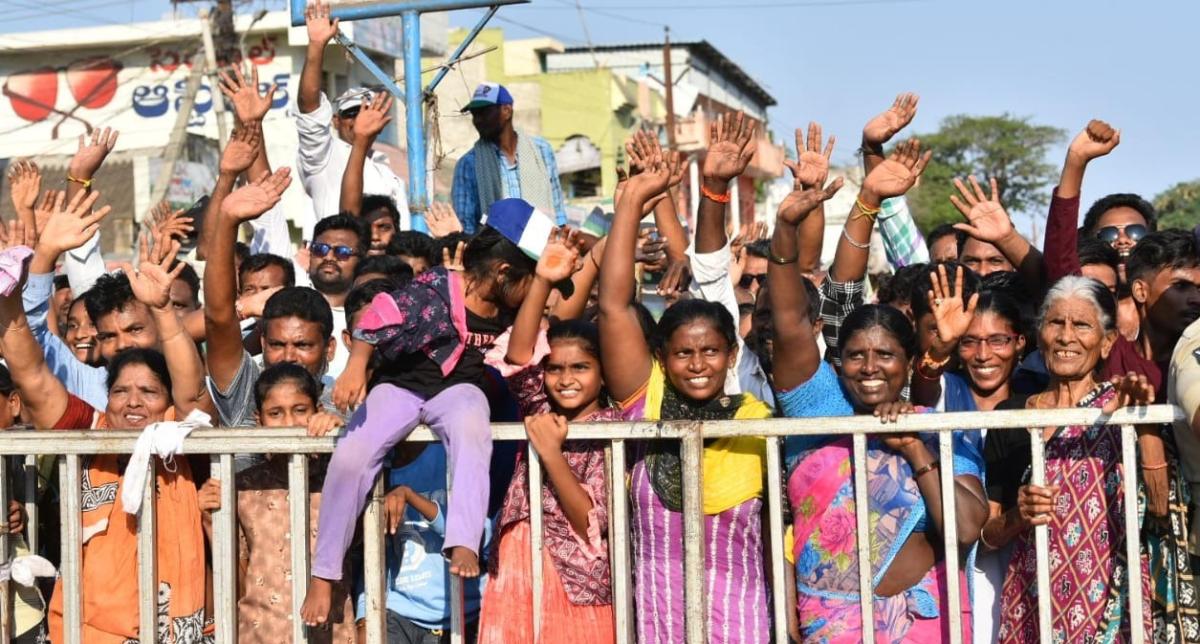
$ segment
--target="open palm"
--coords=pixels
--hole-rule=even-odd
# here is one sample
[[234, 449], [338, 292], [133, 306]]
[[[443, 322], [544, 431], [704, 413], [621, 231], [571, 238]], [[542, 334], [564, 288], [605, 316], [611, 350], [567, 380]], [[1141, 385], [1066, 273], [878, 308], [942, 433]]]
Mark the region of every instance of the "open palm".
[[961, 196], [950, 196], [952, 202], [969, 223], [955, 223], [954, 227], [977, 239], [994, 244], [1006, 238], [1015, 231], [1009, 216], [999, 201], [998, 183], [993, 177], [990, 181], [991, 195], [987, 197], [974, 176], [969, 176], [970, 188], [962, 180], [956, 178], [954, 183]]
[[536, 271], [537, 276], [553, 284], [568, 278], [574, 273], [579, 255], [579, 251], [568, 232], [560, 229], [552, 234], [537, 262]]
[[868, 191], [882, 199], [901, 196], [913, 187], [930, 159], [930, 153], [921, 156], [919, 141], [913, 139], [899, 144], [889, 157], [874, 168], [867, 176], [863, 184], [864, 191]]
[[254, 162], [258, 155], [261, 142], [258, 126], [244, 126], [233, 133], [222, 154], [219, 167], [221, 173], [236, 175], [246, 171]]
[[272, 84], [265, 96], [259, 94], [259, 80], [257, 67], [252, 65], [252, 71], [249, 83], [238, 66], [234, 66], [232, 76], [223, 71], [220, 72], [220, 88], [223, 95], [230, 99], [233, 104], [236, 116], [243, 123], [262, 120], [271, 108], [273, 98], [277, 85]]
[[273, 174], [265, 176], [254, 182], [246, 185], [233, 192], [221, 202], [221, 213], [240, 221], [246, 221], [256, 218], [278, 203], [284, 191], [291, 181], [289, 168], [284, 167], [278, 170]]
[[744, 114], [739, 112], [735, 115], [721, 115], [711, 127], [710, 134], [710, 141], [703, 167], [704, 177], [727, 182], [743, 173], [753, 156], [752, 138], [755, 127], [752, 123], [747, 123]]
[[956, 271], [954, 289], [951, 290], [945, 264], [939, 264], [936, 272], [930, 275], [932, 288], [927, 295], [931, 311], [935, 319], [938, 343], [942, 345], [943, 353], [948, 353], [966, 333], [973, 319], [978, 300], [978, 294], [973, 294], [968, 303], [963, 303], [964, 269], [960, 265]]
[[807, 188], [799, 185], [798, 172], [789, 160], [788, 164], [793, 173], [798, 178], [793, 191], [786, 196], [778, 208], [777, 217], [786, 223], [793, 225], [798, 224], [820, 205], [832, 197], [843, 186], [843, 179], [839, 177], [826, 188]]
[[888, 141], [897, 133], [911, 122], [915, 116], [919, 97], [912, 93], [903, 93], [898, 96], [891, 107], [873, 118], [864, 126], [863, 135], [864, 143], [871, 145], [882, 145]]

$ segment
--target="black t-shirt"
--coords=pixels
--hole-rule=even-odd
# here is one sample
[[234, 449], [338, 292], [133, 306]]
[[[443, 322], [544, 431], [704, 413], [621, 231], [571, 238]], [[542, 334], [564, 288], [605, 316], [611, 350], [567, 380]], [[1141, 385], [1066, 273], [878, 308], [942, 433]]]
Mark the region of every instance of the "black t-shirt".
[[388, 383], [407, 390], [427, 399], [455, 384], [472, 384], [482, 386], [484, 379], [484, 353], [491, 348], [495, 341], [512, 323], [512, 316], [505, 314], [492, 318], [479, 317], [467, 309], [466, 314], [468, 332], [467, 346], [453, 371], [443, 379], [440, 366], [422, 352], [410, 353], [392, 361], [385, 361], [377, 366], [372, 378], [372, 386], [379, 383]]
[[[983, 455], [986, 467], [986, 490], [990, 501], [1000, 503], [1003, 509], [1007, 510], [1015, 506], [1019, 487], [1028, 480], [1031, 463], [1031, 443], [1028, 430], [1015, 428], [1011, 429], [989, 431], [985, 439]], [[996, 410], [1026, 409], [1028, 396], [1017, 395], [997, 405]]]

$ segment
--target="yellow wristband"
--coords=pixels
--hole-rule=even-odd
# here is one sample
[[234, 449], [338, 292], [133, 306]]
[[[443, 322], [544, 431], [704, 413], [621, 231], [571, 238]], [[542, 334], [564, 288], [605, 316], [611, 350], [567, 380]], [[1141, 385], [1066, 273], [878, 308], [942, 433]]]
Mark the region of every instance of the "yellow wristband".
[[85, 189], [89, 189], [93, 183], [93, 179], [79, 179], [68, 174], [66, 179], [70, 182], [81, 184]]

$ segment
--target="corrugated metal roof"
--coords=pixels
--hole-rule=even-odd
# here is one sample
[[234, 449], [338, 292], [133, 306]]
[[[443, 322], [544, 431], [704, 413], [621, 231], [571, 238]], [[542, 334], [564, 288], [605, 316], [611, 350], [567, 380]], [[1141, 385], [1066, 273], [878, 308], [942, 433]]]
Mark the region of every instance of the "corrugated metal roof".
[[[717, 70], [731, 78], [739, 87], [767, 107], [777, 105], [776, 100], [750, 75], [706, 40], [686, 42], [675, 42], [671, 43], [673, 49], [677, 48], [686, 50], [713, 66]], [[664, 43], [638, 43], [567, 47], [563, 53], [609, 52], [643, 50], [661, 50]]]

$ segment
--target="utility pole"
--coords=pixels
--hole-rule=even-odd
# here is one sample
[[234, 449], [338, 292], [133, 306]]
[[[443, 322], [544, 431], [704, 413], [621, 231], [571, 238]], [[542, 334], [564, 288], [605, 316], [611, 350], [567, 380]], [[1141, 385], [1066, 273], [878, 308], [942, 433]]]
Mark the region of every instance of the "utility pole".
[[[213, 104], [213, 115], [217, 125], [219, 142], [222, 150], [228, 142], [228, 134], [225, 113], [224, 95], [218, 90], [219, 82], [217, 58], [212, 25], [215, 20], [208, 9], [201, 9], [199, 14], [202, 27], [202, 34], [206, 64], [206, 74], [209, 78]], [[220, 10], [218, 6], [218, 15]]]
[[672, 151], [676, 149], [675, 116], [673, 100], [673, 77], [671, 65], [671, 48], [669, 30], [669, 26], [664, 26], [665, 38], [663, 52], [663, 79], [665, 92], [667, 139], [668, 149]]

